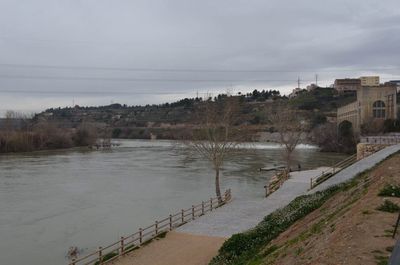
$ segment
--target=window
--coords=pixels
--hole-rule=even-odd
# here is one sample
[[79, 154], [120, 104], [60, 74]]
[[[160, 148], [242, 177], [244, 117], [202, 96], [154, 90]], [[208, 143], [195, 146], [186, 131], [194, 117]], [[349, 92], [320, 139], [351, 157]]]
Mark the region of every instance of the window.
[[382, 101], [378, 100], [373, 103], [373, 117], [376, 118], [385, 118], [385, 103]]

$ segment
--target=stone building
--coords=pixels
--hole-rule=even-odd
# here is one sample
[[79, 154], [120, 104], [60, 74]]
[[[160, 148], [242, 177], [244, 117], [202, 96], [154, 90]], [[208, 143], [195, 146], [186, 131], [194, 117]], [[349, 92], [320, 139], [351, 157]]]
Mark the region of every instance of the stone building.
[[380, 80], [379, 76], [362, 76], [364, 77], [360, 77], [361, 82], [361, 86], [379, 86], [380, 84]]
[[357, 100], [354, 102], [337, 109], [337, 123], [339, 127], [346, 122], [350, 122], [355, 133], [359, 133], [362, 125], [375, 120], [396, 119], [397, 117], [397, 109], [396, 94], [397, 90], [395, 85], [391, 83], [385, 83], [384, 85], [359, 87], [357, 90]]
[[334, 88], [341, 94], [345, 93], [354, 92], [361, 88], [361, 79], [357, 78], [346, 78], [342, 79], [336, 79], [334, 83]]

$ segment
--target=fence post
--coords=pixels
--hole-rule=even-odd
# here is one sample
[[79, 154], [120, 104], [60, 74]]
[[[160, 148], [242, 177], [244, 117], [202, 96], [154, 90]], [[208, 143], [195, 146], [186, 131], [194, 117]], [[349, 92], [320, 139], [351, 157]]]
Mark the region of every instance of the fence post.
[[99, 247], [98, 252], [99, 256], [98, 257], [99, 261], [98, 259], [100, 265], [101, 263], [102, 265], [102, 247]]
[[125, 237], [121, 236], [120, 243], [120, 254], [121, 256], [124, 252], [124, 238]]
[[210, 210], [211, 212], [213, 208], [212, 203], [212, 198], [210, 198]]
[[396, 235], [400, 220], [400, 211], [397, 219], [396, 224], [397, 225], [395, 225], [392, 237], [394, 239]]
[[183, 224], [184, 222], [184, 211], [182, 208], [181, 213], [181, 220]]
[[169, 218], [169, 222], [170, 232], [172, 229], [172, 216], [170, 213]]
[[204, 201], [202, 201], [202, 215], [204, 215]]
[[142, 228], [139, 228], [139, 243], [141, 246], [142, 242], [142, 230], [143, 232]]
[[194, 205], [192, 205], [192, 220], [194, 220], [195, 216]]
[[158, 233], [158, 221], [155, 221], [155, 235], [159, 234]]

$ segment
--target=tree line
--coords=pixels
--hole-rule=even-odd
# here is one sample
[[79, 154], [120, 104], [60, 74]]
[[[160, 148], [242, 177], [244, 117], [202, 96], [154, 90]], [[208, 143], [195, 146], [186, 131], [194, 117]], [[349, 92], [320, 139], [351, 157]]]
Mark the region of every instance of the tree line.
[[97, 131], [91, 124], [82, 124], [76, 128], [63, 128], [58, 126], [54, 123], [44, 120], [36, 122], [32, 122], [32, 117], [8, 110], [4, 119], [2, 119], [0, 130], [0, 153], [21, 152], [66, 148], [81, 146], [89, 146], [94, 144], [97, 139]]

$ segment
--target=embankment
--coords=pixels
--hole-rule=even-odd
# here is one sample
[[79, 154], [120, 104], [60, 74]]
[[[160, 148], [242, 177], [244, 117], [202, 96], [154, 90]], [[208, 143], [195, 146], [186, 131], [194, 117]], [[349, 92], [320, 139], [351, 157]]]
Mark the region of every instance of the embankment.
[[[400, 155], [396, 154], [371, 169], [373, 157], [353, 167], [364, 172], [341, 184], [335, 184], [333, 180], [326, 184], [325, 189], [296, 198], [288, 205], [268, 215], [254, 228], [246, 232], [234, 235], [224, 243], [216, 257], [211, 261], [211, 265], [232, 264], [333, 264], [385, 264], [395, 242], [391, 237], [397, 216], [395, 204], [400, 205], [400, 187], [382, 195], [383, 190], [400, 184]], [[384, 153], [374, 155], [376, 159], [383, 157]], [[340, 178], [335, 181], [345, 180]], [[369, 160], [370, 166], [366, 165]]]

